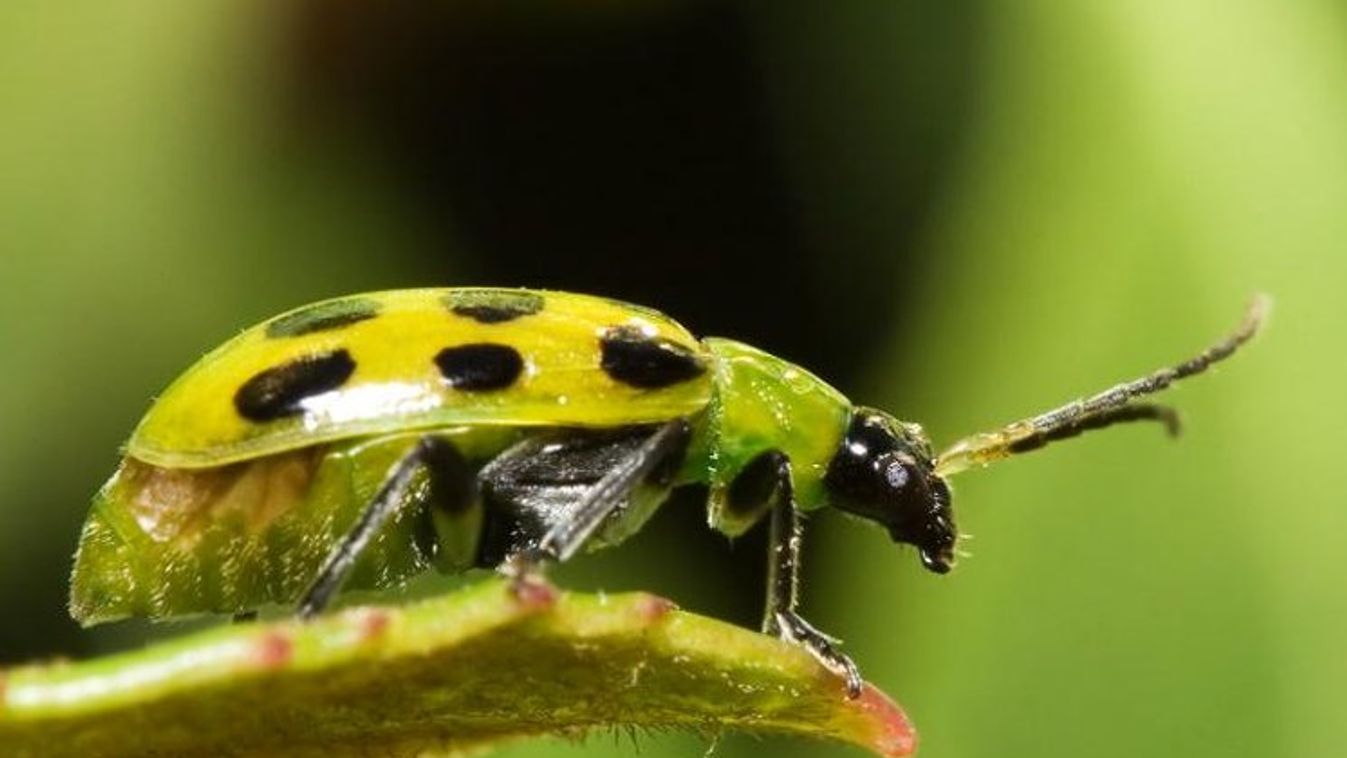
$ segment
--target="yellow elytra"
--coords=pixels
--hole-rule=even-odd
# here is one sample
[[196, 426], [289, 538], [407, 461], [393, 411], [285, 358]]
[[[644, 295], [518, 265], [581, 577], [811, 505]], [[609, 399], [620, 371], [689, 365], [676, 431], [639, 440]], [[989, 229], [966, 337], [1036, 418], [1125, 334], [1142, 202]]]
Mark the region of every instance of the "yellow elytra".
[[[138, 460], [167, 468], [209, 467], [345, 438], [432, 427], [475, 424], [600, 427], [656, 422], [691, 414], [707, 405], [712, 390], [709, 372], [690, 369], [688, 378], [662, 387], [637, 387], [601, 371], [601, 336], [616, 328], [629, 328], [687, 357], [690, 366], [707, 366], [707, 352], [680, 324], [654, 311], [598, 297], [561, 292], [488, 288], [396, 290], [335, 299], [300, 308], [248, 329], [198, 361], [160, 396], [131, 437], [125, 452]], [[299, 361], [343, 352], [353, 370], [336, 387], [300, 398], [262, 419], [249, 419], [238, 411], [238, 395], [251, 379]], [[520, 373], [504, 386], [461, 389], [449, 384], [432, 359], [445, 348], [494, 344], [521, 357]]]

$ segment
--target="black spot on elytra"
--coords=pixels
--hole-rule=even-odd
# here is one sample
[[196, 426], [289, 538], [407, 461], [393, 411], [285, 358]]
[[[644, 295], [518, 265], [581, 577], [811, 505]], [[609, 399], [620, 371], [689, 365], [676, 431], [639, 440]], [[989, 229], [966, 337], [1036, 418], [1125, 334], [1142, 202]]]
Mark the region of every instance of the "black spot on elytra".
[[445, 348], [435, 356], [434, 360], [446, 382], [455, 389], [470, 391], [483, 391], [503, 389], [514, 383], [523, 372], [524, 362], [518, 351], [508, 346], [494, 343], [476, 343]]
[[258, 373], [242, 385], [234, 395], [234, 405], [240, 415], [252, 421], [264, 422], [303, 413], [302, 400], [339, 388], [354, 372], [356, 365], [345, 348], [327, 353], [301, 357]]
[[275, 318], [266, 325], [266, 336], [273, 338], [292, 337], [342, 328], [361, 321], [371, 319], [378, 315], [381, 305], [376, 301], [365, 298], [349, 298], [310, 306]]
[[615, 380], [638, 388], [653, 389], [671, 386], [694, 378], [705, 372], [705, 366], [697, 354], [688, 348], [665, 338], [647, 335], [639, 328], [632, 326], [615, 326], [606, 330], [600, 340], [602, 370]]
[[444, 303], [454, 314], [476, 320], [480, 323], [491, 324], [506, 322], [525, 316], [539, 313], [544, 307], [544, 297], [537, 293], [525, 291], [495, 290], [456, 290], [444, 296]]

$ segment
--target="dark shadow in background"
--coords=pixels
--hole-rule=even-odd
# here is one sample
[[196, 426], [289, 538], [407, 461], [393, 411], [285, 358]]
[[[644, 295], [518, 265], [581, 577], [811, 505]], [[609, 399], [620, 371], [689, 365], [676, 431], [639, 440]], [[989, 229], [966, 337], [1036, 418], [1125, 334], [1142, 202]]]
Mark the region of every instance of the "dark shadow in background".
[[[411, 201], [443, 225], [443, 246], [454, 283], [486, 283], [556, 288], [605, 294], [661, 308], [699, 333], [734, 336], [802, 363], [841, 385], [874, 353], [870, 344], [898, 319], [906, 288], [927, 286], [906, 245], [876, 253], [857, 229], [824, 229], [829, 249], [812, 249], [793, 198], [814, 188], [791, 188], [761, 78], [764, 62], [755, 57], [755, 13], [775, 13], [774, 7], [704, 2], [649, 2], [585, 9], [545, 2], [503, 5], [477, 2], [401, 4], [299, 0], [294, 20], [295, 128], [303, 132], [331, 123], [355, 124], [392, 163]], [[971, 86], [970, 9], [916, 9], [895, 44], [911, 45], [913, 68], [887, 74], [895, 84], [888, 110], [911, 105], [913, 128], [894, 134], [885, 151], [903, 150], [910, 184], [883, 206], [891, 215], [878, 223], [900, 239], [921, 232], [934, 187], [949, 163]], [[731, 550], [706, 532], [702, 510], [690, 499], [663, 510], [653, 527], [687, 550], [684, 564], [724, 595], [702, 602], [739, 622], [754, 623], [762, 588], [762, 534], [751, 536]], [[821, 260], [848, 269], [846, 277], [816, 277]], [[864, 13], [864, 5], [839, 4], [836, 13]], [[931, 60], [957, 63], [926, 71]]]
[[[957, 146], [973, 90], [976, 7], [935, 4], [888, 9], [904, 18], [876, 26], [869, 0], [816, 7], [657, 0], [579, 6], [545, 0], [498, 3], [473, 0], [393, 4], [346, 0], [295, 0], [263, 11], [286, 25], [272, 78], [280, 82], [281, 140], [328, 142], [359, 133], [396, 179], [404, 198], [441, 229], [441, 244], [421, 270], [444, 273], [440, 283], [498, 283], [595, 292], [657, 307], [685, 322], [695, 333], [733, 336], [801, 363], [842, 387], [903, 327], [903, 296], [932, 285], [910, 251]], [[656, 586], [692, 608], [751, 626], [758, 620], [763, 580], [763, 535], [755, 534], [731, 546], [707, 530], [695, 491], [661, 512], [633, 549], [604, 556], [598, 570], [623, 570], [622, 586], [641, 586], [652, 562], [681, 575], [676, 586]], [[789, 159], [837, 171], [817, 171], [784, 162], [781, 115], [767, 95], [767, 80], [781, 76], [783, 60], [762, 57], [764, 30], [787, 30], [793, 40], [772, 53], [810, 45], [783, 68], [808, 77], [814, 60], [883, 58], [872, 74], [891, 99], [841, 114], [856, 123], [878, 125], [876, 141], [796, 139]], [[64, 592], [50, 592], [45, 581], [19, 622], [0, 624], [0, 647], [8, 661], [87, 652], [90, 638], [65, 616]], [[68, 571], [73, 532], [21, 559], [26, 576], [57, 577]], [[837, 198], [843, 213], [806, 218], [810, 198]], [[133, 622], [99, 633], [130, 641], [150, 629]], [[873, 155], [880, 179], [858, 175]], [[828, 19], [830, 38], [808, 23]], [[808, 94], [791, 104], [809, 114]], [[869, 194], [853, 206], [849, 193]], [[180, 633], [178, 624], [155, 633]]]

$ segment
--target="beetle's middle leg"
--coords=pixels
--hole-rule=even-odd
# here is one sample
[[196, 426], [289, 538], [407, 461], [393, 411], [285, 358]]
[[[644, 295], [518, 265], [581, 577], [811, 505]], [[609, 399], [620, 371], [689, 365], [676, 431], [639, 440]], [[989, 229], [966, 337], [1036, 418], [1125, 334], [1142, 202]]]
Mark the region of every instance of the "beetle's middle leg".
[[410, 490], [417, 470], [424, 466], [430, 473], [432, 498], [468, 501], [476, 497], [473, 475], [470, 466], [452, 443], [440, 437], [425, 435], [395, 463], [380, 488], [350, 529], [328, 555], [299, 604], [295, 613], [305, 619], [322, 611], [331, 601], [349, 575], [363, 551], [392, 515], [411, 499]]
[[863, 681], [856, 665], [838, 649], [838, 641], [814, 628], [798, 612], [798, 583], [802, 535], [801, 518], [794, 498], [790, 460], [784, 453], [773, 450], [762, 453], [749, 463], [731, 484], [729, 497], [743, 509], [770, 502], [770, 520], [767, 593], [762, 631], [802, 646], [826, 667], [845, 678], [848, 696], [854, 699], [861, 694]]
[[[578, 433], [572, 437], [542, 436], [526, 440], [489, 463], [479, 475], [479, 483], [489, 510], [509, 527], [501, 542], [483, 551], [483, 559], [520, 583], [537, 576], [545, 562], [561, 562], [570, 558], [620, 510], [628, 505], [637, 487], [660, 479], [681, 461], [690, 435], [690, 424], [679, 418], [650, 431], [638, 429], [607, 434]], [[652, 482], [661, 487], [668, 482]]]

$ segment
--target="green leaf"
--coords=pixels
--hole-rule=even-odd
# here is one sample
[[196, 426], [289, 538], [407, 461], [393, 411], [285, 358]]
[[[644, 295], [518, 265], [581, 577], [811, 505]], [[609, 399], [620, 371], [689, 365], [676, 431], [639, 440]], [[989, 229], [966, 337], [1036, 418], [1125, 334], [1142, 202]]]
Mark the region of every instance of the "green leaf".
[[0, 673], [0, 753], [7, 756], [262, 755], [310, 756], [415, 755], [430, 751], [457, 752], [532, 735], [579, 735], [592, 728], [621, 727], [788, 734], [850, 743], [887, 757], [911, 753], [916, 739], [903, 712], [881, 692], [867, 686], [860, 699], [846, 700], [842, 682], [798, 647], [718, 621], [678, 611], [668, 601], [646, 594], [603, 595], [559, 594], [548, 585], [530, 585], [520, 594], [496, 578], [446, 596], [405, 606], [350, 608], [308, 623], [291, 620], [233, 625], [86, 662], [31, 665]]

